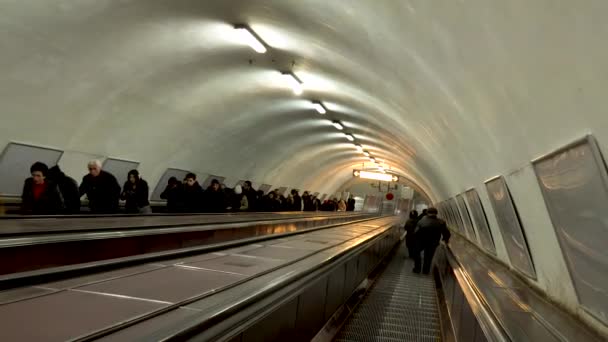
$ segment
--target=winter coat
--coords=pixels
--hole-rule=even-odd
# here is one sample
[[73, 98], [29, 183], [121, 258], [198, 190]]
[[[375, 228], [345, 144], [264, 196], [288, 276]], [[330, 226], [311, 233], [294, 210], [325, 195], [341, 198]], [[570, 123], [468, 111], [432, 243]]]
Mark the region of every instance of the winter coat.
[[144, 179], [140, 179], [135, 183], [131, 183], [130, 181], [126, 181], [123, 187], [123, 191], [121, 195], [121, 199], [126, 200], [125, 208], [128, 213], [139, 213], [141, 208], [148, 207], [150, 204], [148, 197], [149, 197], [149, 188], [147, 183]]
[[341, 200], [338, 202], [338, 206], [337, 210], [340, 211], [346, 211], [347, 206], [346, 205], [345, 201], [343, 200]]
[[415, 233], [415, 243], [421, 248], [429, 246], [434, 246], [438, 245], [441, 238], [447, 243], [449, 241], [451, 234], [447, 228], [446, 222], [436, 217], [432, 217], [427, 215], [417, 222]]
[[182, 189], [183, 185], [179, 183], [173, 186], [167, 185], [164, 191], [160, 194], [160, 198], [167, 200], [167, 212], [173, 213], [182, 211], [184, 206], [182, 201]]
[[293, 202], [292, 209], [294, 211], [302, 211], [302, 199], [299, 195], [295, 195], [293, 198]]
[[411, 248], [415, 246], [415, 236], [416, 226], [419, 220], [415, 219], [409, 218], [406, 222], [404, 227], [406, 232], [407, 233], [405, 238], [406, 242], [406, 247]]
[[354, 198], [349, 198], [347, 202], [347, 206], [346, 211], [354, 211], [355, 209], [355, 204], [356, 202]]
[[81, 202], [80, 198], [81, 196], [79, 191], [78, 184], [74, 179], [66, 175], [56, 166], [50, 169], [47, 178], [48, 179], [53, 182], [57, 185], [62, 196], [64, 203], [64, 212], [68, 214], [74, 214], [80, 212]]
[[39, 215], [44, 214], [46, 215], [61, 214], [64, 208], [64, 202], [58, 187], [55, 183], [47, 180], [45, 182], [45, 187], [38, 199], [34, 199], [34, 183], [33, 178], [29, 177], [24, 183], [21, 208], [24, 214], [30, 214]]
[[210, 213], [221, 213], [226, 211], [226, 201], [224, 192], [220, 190], [214, 190], [210, 186], [204, 193], [204, 211]]
[[119, 206], [119, 201], [121, 189], [116, 179], [111, 173], [101, 170], [99, 175], [96, 178], [89, 174], [85, 175], [79, 189], [80, 194], [82, 195], [86, 194], [89, 201], [89, 207], [93, 213], [117, 213]]
[[181, 212], [192, 213], [200, 212], [203, 210], [204, 192], [202, 188], [197, 181], [192, 186], [184, 185], [181, 192]]

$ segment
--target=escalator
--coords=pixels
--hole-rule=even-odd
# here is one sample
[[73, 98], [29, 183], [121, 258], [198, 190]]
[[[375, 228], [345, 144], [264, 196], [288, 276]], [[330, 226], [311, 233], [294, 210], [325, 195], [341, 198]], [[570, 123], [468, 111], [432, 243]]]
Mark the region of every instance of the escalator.
[[413, 274], [413, 260], [406, 258], [405, 248], [401, 245], [399, 250], [388, 263], [385, 269], [375, 281], [336, 336], [334, 341], [339, 342], [372, 341], [427, 341], [431, 342], [440, 341], [442, 336], [435, 284], [432, 276]]

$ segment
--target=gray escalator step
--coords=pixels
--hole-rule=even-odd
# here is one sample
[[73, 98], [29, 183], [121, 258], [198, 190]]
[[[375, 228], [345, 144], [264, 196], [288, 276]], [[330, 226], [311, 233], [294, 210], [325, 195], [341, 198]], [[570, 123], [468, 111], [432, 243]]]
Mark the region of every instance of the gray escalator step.
[[399, 253], [392, 259], [369, 291], [334, 340], [338, 342], [393, 341], [412, 341], [435, 342], [441, 340], [441, 333], [434, 280], [429, 276], [412, 274], [413, 262], [409, 259], [404, 259], [402, 248]]

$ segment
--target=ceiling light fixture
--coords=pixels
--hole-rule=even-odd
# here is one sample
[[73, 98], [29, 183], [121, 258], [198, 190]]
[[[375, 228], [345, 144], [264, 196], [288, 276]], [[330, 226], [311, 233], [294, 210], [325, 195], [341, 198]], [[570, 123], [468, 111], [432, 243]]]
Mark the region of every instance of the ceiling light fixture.
[[238, 31], [239, 35], [243, 41], [247, 43], [250, 47], [258, 53], [262, 54], [267, 52], [266, 44], [263, 41], [249, 26], [243, 24], [239, 24], [234, 27]]
[[363, 147], [361, 145], [357, 144], [355, 144], [356, 149], [361, 152], [363, 151]]
[[376, 159], [372, 157], [369, 158], [369, 159], [372, 163], [376, 163]]
[[282, 72], [283, 77], [284, 77], [292, 89], [295, 95], [301, 95], [303, 92], [302, 84], [303, 82], [292, 72]]
[[399, 177], [394, 175], [387, 174], [374, 172], [364, 171], [354, 170], [353, 172], [353, 176], [356, 177], [364, 179], [370, 179], [389, 182], [397, 182], [399, 181]]
[[370, 157], [370, 153], [366, 151], [363, 151], [364, 156], [369, 157]]
[[327, 112], [327, 110], [323, 104], [319, 101], [313, 101], [313, 106], [316, 111], [320, 114], [326, 114]]
[[343, 130], [344, 128], [342, 124], [338, 121], [333, 121], [332, 124], [335, 128], [339, 130]]
[[345, 137], [350, 141], [351, 141], [351, 142], [355, 140], [354, 136], [352, 134], [348, 134], [344, 133]]

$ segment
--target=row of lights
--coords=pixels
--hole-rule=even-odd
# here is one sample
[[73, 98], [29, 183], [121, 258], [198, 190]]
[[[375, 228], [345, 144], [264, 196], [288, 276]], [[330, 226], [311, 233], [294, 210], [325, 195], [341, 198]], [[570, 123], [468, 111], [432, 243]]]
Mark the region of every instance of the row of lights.
[[[268, 51], [269, 47], [248, 25], [240, 24], [235, 26], [242, 40], [246, 42], [255, 52], [262, 54]], [[290, 86], [295, 95], [301, 95], [303, 92], [303, 82], [291, 71], [283, 71], [282, 76]], [[371, 156], [369, 152], [364, 150], [360, 144], [355, 143], [355, 137], [349, 133], [343, 132], [346, 139], [353, 143], [358, 151], [360, 152], [372, 162], [377, 164], [377, 160]], [[328, 110], [321, 101], [316, 100], [311, 102], [313, 107], [318, 113], [322, 115], [326, 114]], [[343, 131], [345, 126], [339, 121], [332, 121], [332, 125], [339, 131]], [[385, 169], [378, 164], [378, 168], [382, 173], [386, 173]]]

